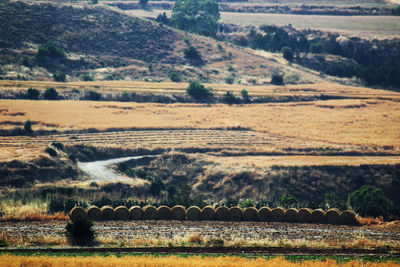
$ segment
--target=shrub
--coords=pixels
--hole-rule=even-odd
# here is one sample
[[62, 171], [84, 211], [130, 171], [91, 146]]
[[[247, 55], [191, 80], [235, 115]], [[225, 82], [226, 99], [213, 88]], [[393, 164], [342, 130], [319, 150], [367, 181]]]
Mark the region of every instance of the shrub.
[[248, 207], [244, 209], [243, 214], [243, 220], [246, 221], [257, 221], [258, 219], [258, 212], [256, 208], [252, 207]]
[[32, 122], [30, 120], [26, 120], [28, 121], [25, 121], [24, 126], [24, 130], [25, 134], [29, 135], [33, 133], [32, 126]]
[[59, 72], [61, 71], [54, 73], [53, 76], [53, 80], [59, 82], [66, 82], [66, 74], [63, 72]]
[[278, 85], [282, 85], [284, 84], [283, 80], [283, 76], [279, 74], [273, 74], [271, 80], [271, 84]]
[[317, 54], [319, 53], [323, 53], [325, 49], [323, 45], [320, 43], [312, 43], [310, 47], [311, 53]]
[[36, 58], [39, 62], [43, 63], [47, 61], [45, 60], [48, 58], [58, 59], [56, 58], [61, 59], [66, 57], [65, 53], [63, 49], [58, 47], [54, 42], [49, 42], [44, 45], [39, 46], [36, 56]]
[[64, 145], [62, 143], [58, 142], [52, 142], [51, 145], [57, 149], [60, 150], [64, 150]]
[[243, 201], [240, 203], [240, 206], [243, 208], [251, 207], [255, 207], [255, 205], [254, 201], [250, 199], [247, 199]]
[[51, 147], [47, 147], [45, 150], [46, 153], [53, 157], [55, 157], [59, 154], [58, 153], [55, 149]]
[[190, 46], [184, 50], [184, 57], [190, 61], [197, 63], [201, 63], [203, 62], [202, 57], [200, 53], [195, 47], [191, 46]]
[[63, 212], [64, 210], [64, 203], [63, 199], [57, 198], [51, 198], [47, 208], [48, 212], [48, 213], [53, 214], [59, 212]]
[[259, 221], [265, 221], [263, 222], [270, 221], [272, 219], [271, 214], [271, 210], [267, 207], [263, 207], [259, 209], [258, 213], [258, 217]]
[[65, 227], [66, 231], [65, 234], [68, 241], [71, 245], [88, 246], [93, 245], [93, 244], [95, 237], [95, 232], [93, 228], [93, 222], [89, 219], [85, 217], [78, 217], [76, 218], [71, 218], [71, 221], [67, 223], [66, 228]]
[[249, 95], [247, 90], [243, 89], [241, 92], [241, 95], [244, 102], [249, 102], [250, 100]]
[[53, 88], [47, 88], [45, 91], [44, 95], [43, 96], [45, 100], [57, 100], [58, 98], [58, 92]]
[[124, 206], [120, 206], [116, 208], [115, 209], [115, 219], [118, 220], [128, 220], [130, 216], [130, 214], [128, 208]]
[[91, 206], [86, 209], [86, 213], [88, 218], [95, 221], [103, 219], [102, 218], [102, 214], [101, 209], [96, 206]]
[[192, 80], [186, 90], [188, 94], [192, 97], [196, 99], [205, 99], [211, 97], [212, 97], [212, 89], [208, 87], [209, 88], [205, 88], [204, 85], [200, 84], [199, 82], [193, 81]]
[[129, 209], [130, 217], [131, 219], [136, 220], [141, 220], [143, 217], [143, 212], [142, 208], [141, 208], [138, 206], [134, 206]]
[[335, 208], [340, 210], [344, 210], [347, 208], [346, 205], [345, 201], [341, 200], [338, 196], [333, 193], [327, 193], [329, 194], [325, 194], [325, 207], [328, 209]]
[[233, 84], [234, 82], [234, 77], [233, 76], [229, 76], [225, 78], [225, 82], [228, 84]]
[[38, 100], [39, 98], [40, 93], [37, 89], [31, 88], [30, 87], [27, 91], [27, 98], [31, 100]]
[[286, 46], [281, 49], [281, 53], [282, 53], [284, 58], [290, 62], [292, 62], [294, 58], [294, 54], [292, 49], [290, 47]]
[[171, 209], [167, 206], [160, 206], [159, 208], [158, 206], [157, 213], [157, 218], [161, 220], [169, 220], [171, 217]]
[[86, 217], [86, 213], [85, 209], [81, 208], [83, 207], [75, 206], [70, 212], [70, 216], [72, 219], [81, 217], [84, 218]]
[[283, 195], [278, 201], [280, 205], [286, 208], [292, 207], [298, 204], [298, 203], [297, 199], [293, 196], [289, 195]]
[[91, 4], [93, 5], [97, 5], [98, 4], [98, 0], [91, 0]]
[[377, 217], [381, 216], [385, 217], [389, 215], [394, 209], [394, 205], [392, 201], [387, 198], [382, 190], [369, 185], [365, 185], [360, 188], [349, 195], [349, 203], [352, 208], [361, 216], [368, 216]]
[[100, 101], [102, 97], [103, 96], [99, 93], [95, 91], [89, 91], [89, 92], [87, 96], [88, 99], [92, 101]]
[[81, 77], [83, 81], [94, 81], [94, 77], [89, 73], [83, 73]]
[[174, 70], [170, 72], [169, 75], [170, 80], [174, 82], [179, 82], [181, 81], [181, 77], [179, 72], [175, 70]]
[[229, 210], [228, 208], [223, 206], [224, 207], [218, 207], [216, 210], [216, 220], [222, 221], [226, 221], [229, 220]]
[[187, 219], [192, 221], [196, 221], [200, 219], [200, 217], [201, 211], [199, 207], [195, 206], [192, 206], [187, 209]]
[[223, 100], [225, 103], [232, 104], [240, 103], [240, 99], [237, 98], [229, 91], [228, 90], [224, 96]]
[[183, 206], [177, 205], [178, 206], [174, 206], [171, 210], [171, 218], [174, 220], [182, 220], [186, 219], [186, 210]]

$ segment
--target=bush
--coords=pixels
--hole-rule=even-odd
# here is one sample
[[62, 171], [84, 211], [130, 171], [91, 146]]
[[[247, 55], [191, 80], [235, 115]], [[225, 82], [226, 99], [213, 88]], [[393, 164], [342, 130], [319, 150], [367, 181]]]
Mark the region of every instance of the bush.
[[196, 99], [205, 99], [213, 96], [211, 87], [206, 88], [201, 84], [199, 82], [193, 81], [192, 80], [186, 90], [188, 94], [192, 97]]
[[179, 72], [175, 70], [174, 70], [170, 72], [169, 75], [170, 80], [174, 82], [178, 82], [181, 81], [181, 77]]
[[240, 99], [237, 98], [229, 91], [228, 90], [224, 96], [223, 101], [226, 103], [231, 104], [240, 103]]
[[100, 101], [102, 97], [103, 96], [99, 93], [95, 91], [89, 91], [89, 92], [87, 96], [88, 99], [92, 101]]
[[53, 76], [53, 80], [57, 82], [66, 82], [66, 74], [63, 72], [59, 72], [61, 71], [54, 73]]
[[45, 100], [57, 100], [58, 98], [58, 92], [53, 88], [47, 88], [45, 91], [44, 96], [43, 96]]
[[190, 61], [198, 63], [202, 63], [203, 62], [202, 57], [200, 53], [195, 47], [191, 46], [190, 46], [184, 50], [184, 57]]
[[225, 78], [225, 82], [228, 84], [233, 84], [234, 82], [234, 77], [233, 76], [229, 76]]
[[248, 91], [244, 89], [241, 91], [241, 95], [244, 102], [249, 102], [250, 100], [248, 93]]
[[349, 203], [352, 208], [361, 216], [368, 216], [377, 217], [381, 216], [386, 217], [394, 210], [394, 205], [392, 201], [387, 198], [382, 190], [369, 185], [365, 185], [360, 188], [349, 195]]
[[33, 133], [32, 126], [32, 122], [30, 120], [26, 120], [28, 121], [25, 121], [24, 126], [24, 130], [25, 134], [29, 135]]
[[331, 193], [325, 195], [325, 206], [328, 210], [329, 209], [335, 208], [341, 210], [346, 210], [347, 208], [345, 201], [341, 200], [338, 196], [333, 193]]
[[52, 145], [54, 147], [59, 150], [64, 150], [64, 145], [62, 143], [58, 142], [52, 142], [51, 146]]
[[294, 58], [293, 50], [290, 47], [286, 46], [281, 49], [281, 53], [282, 53], [284, 58], [290, 62], [292, 62]]
[[27, 91], [27, 98], [31, 100], [38, 100], [39, 98], [40, 93], [37, 89], [31, 88], [30, 87]]
[[288, 208], [296, 206], [298, 204], [298, 200], [293, 196], [289, 195], [283, 195], [279, 200], [279, 204], [285, 208]]
[[254, 201], [250, 199], [247, 199], [243, 201], [240, 203], [240, 205], [242, 208], [255, 207], [255, 205]]
[[56, 213], [57, 212], [63, 212], [64, 210], [64, 203], [63, 199], [57, 198], [52, 198], [49, 203], [47, 208], [49, 213], [52, 214]]
[[325, 49], [323, 45], [320, 43], [312, 43], [310, 47], [311, 53], [317, 54], [322, 53], [323, 53]]
[[83, 81], [94, 81], [94, 77], [89, 73], [84, 73], [81, 77]]
[[61, 59], [66, 57], [65, 53], [63, 49], [58, 47], [54, 42], [49, 42], [44, 45], [39, 46], [36, 56], [36, 59], [40, 62], [42, 63], [46, 61], [47, 58], [57, 59]]
[[45, 150], [46, 153], [53, 157], [56, 157], [58, 154], [56, 150], [50, 147], [47, 147]]
[[271, 83], [275, 85], [282, 85], [284, 84], [283, 80], [283, 76], [279, 74], [273, 74], [271, 79]]
[[65, 234], [68, 241], [71, 245], [88, 246], [89, 246], [93, 245], [95, 237], [95, 232], [93, 228], [93, 223], [90, 219], [83, 217], [79, 217], [75, 218], [72, 218], [70, 222], [68, 222], [66, 226], [66, 230]]

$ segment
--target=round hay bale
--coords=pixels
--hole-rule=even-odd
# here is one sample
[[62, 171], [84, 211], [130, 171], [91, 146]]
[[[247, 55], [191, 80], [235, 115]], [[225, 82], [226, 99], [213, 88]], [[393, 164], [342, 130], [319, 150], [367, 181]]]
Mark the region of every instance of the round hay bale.
[[128, 220], [130, 216], [130, 214], [128, 208], [124, 206], [120, 206], [115, 209], [115, 219], [118, 220]]
[[258, 221], [258, 210], [256, 208], [252, 207], [247, 207], [243, 212], [243, 220], [246, 221]]
[[243, 212], [241, 208], [239, 207], [232, 207], [228, 209], [229, 215], [229, 221], [241, 221], [243, 218]]
[[82, 217], [80, 218], [85, 218], [86, 216], [86, 212], [84, 208], [83, 210], [83, 208], [79, 206], [75, 206], [70, 212], [70, 217], [74, 219], [77, 218]]
[[147, 206], [143, 208], [143, 218], [146, 220], [156, 220], [157, 218], [157, 209], [153, 206]]
[[333, 208], [328, 210], [327, 211], [325, 215], [325, 219], [326, 223], [331, 224], [339, 224], [340, 222], [340, 211], [337, 209]]
[[102, 215], [102, 219], [105, 220], [113, 220], [115, 216], [115, 212], [114, 208], [113, 208], [110, 206], [103, 206], [101, 209]]
[[279, 207], [271, 209], [271, 220], [276, 222], [280, 222], [284, 221], [285, 218], [284, 213], [284, 209]]
[[187, 215], [185, 207], [179, 205], [175, 205], [171, 210], [171, 219], [176, 220], [185, 220]]
[[143, 210], [141, 207], [137, 206], [134, 206], [129, 209], [130, 217], [131, 219], [135, 220], [139, 220], [143, 219]]
[[321, 209], [316, 209], [311, 212], [311, 222], [314, 223], [324, 223], [325, 221], [325, 211]]
[[97, 221], [102, 219], [102, 214], [101, 209], [96, 206], [91, 206], [86, 209], [86, 214], [88, 218], [92, 220]]
[[192, 206], [187, 209], [187, 219], [193, 221], [195, 221], [200, 220], [200, 216], [201, 212], [200, 208], [196, 206]]
[[229, 209], [226, 207], [218, 207], [215, 212], [216, 214], [216, 220], [221, 221], [228, 221], [229, 219]]
[[157, 218], [160, 220], [169, 220], [171, 217], [171, 209], [167, 206], [161, 206], [157, 208]]
[[342, 212], [341, 213], [339, 219], [339, 220], [341, 224], [350, 225], [359, 225], [359, 223], [357, 219], [356, 218], [356, 213], [354, 211], [350, 210], [346, 210]]
[[312, 210], [307, 208], [302, 208], [298, 211], [297, 216], [297, 222], [302, 223], [310, 223], [311, 221], [311, 214]]
[[272, 217], [271, 219], [271, 210], [267, 207], [263, 207], [259, 209], [258, 214], [258, 220], [261, 221], [265, 221], [263, 222], [270, 221], [271, 221]]
[[215, 219], [215, 210], [214, 208], [210, 206], [205, 206], [201, 211], [200, 216], [201, 220], [208, 221], [216, 220]]
[[285, 215], [284, 213], [285, 220], [286, 222], [290, 222], [292, 223], [297, 222], [297, 216], [298, 210], [294, 208], [290, 208], [286, 210], [285, 211]]

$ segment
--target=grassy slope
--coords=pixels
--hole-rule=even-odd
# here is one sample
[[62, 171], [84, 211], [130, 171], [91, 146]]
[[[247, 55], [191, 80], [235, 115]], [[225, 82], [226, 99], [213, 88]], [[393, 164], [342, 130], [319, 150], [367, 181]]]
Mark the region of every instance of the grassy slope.
[[[231, 75], [235, 75], [235, 82], [241, 80], [242, 84], [251, 81], [261, 84], [270, 80], [272, 70], [276, 68], [282, 69], [286, 72], [298, 73], [300, 77], [300, 83], [329, 81], [330, 78], [322, 78], [312, 72], [280, 63], [269, 57], [261, 55], [255, 55], [251, 49], [238, 48], [227, 44], [222, 44], [222, 49], [217, 47], [217, 41], [196, 35], [188, 35], [189, 42], [184, 41], [185, 33], [145, 20], [130, 16], [106, 6], [58, 5], [47, 3], [26, 3], [21, 1], [8, 3], [4, 2], [0, 4], [0, 54], [4, 55], [0, 62], [3, 72], [3, 78], [11, 78], [24, 77], [28, 79], [51, 80], [51, 73], [61, 69], [71, 75], [68, 79], [73, 80], [83, 72], [88, 71], [95, 73], [95, 79], [102, 80], [111, 75], [120, 79], [148, 80], [169, 80], [168, 75], [171, 70], [175, 68], [183, 73], [184, 80], [195, 78], [205, 82], [224, 82], [225, 78]], [[34, 55], [38, 46], [49, 41], [53, 41], [64, 48], [68, 55], [68, 60], [52, 66], [45, 69], [35, 66]], [[205, 62], [203, 66], [193, 66], [183, 57], [183, 50], [191, 44], [199, 49]], [[21, 66], [24, 56], [32, 63], [30, 68]], [[227, 65], [232, 65], [234, 69], [233, 73], [228, 71]]]

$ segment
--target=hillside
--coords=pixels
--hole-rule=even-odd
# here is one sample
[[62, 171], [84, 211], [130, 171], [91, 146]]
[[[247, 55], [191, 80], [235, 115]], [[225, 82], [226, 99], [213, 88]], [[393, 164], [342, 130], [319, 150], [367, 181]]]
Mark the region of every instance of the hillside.
[[[264, 84], [270, 81], [272, 72], [279, 70], [284, 73], [297, 76], [296, 83], [308, 83], [333, 82], [332, 78], [320, 77], [318, 72], [314, 72], [298, 66], [289, 66], [285, 60], [266, 55], [256, 55], [253, 50], [241, 48], [200, 36], [187, 34], [151, 21], [128, 15], [110, 7], [101, 5], [59, 4], [44, 2], [3, 1], [0, 5], [0, 22], [2, 26], [0, 30], [0, 75], [1, 79], [51, 80], [54, 72], [61, 71], [66, 73], [68, 81], [78, 80], [83, 73], [88, 72], [97, 80], [131, 80], [162, 81], [169, 80], [169, 73], [175, 69], [180, 73], [182, 81], [197, 79], [203, 82], [225, 82], [228, 77], [236, 83], [247, 84]], [[52, 41], [66, 52], [66, 58], [49, 60], [45, 64], [38, 62], [36, 55], [39, 46]], [[191, 46], [197, 47], [205, 64], [196, 65], [184, 58], [184, 50]], [[336, 79], [344, 83], [349, 81], [344, 79]]]

